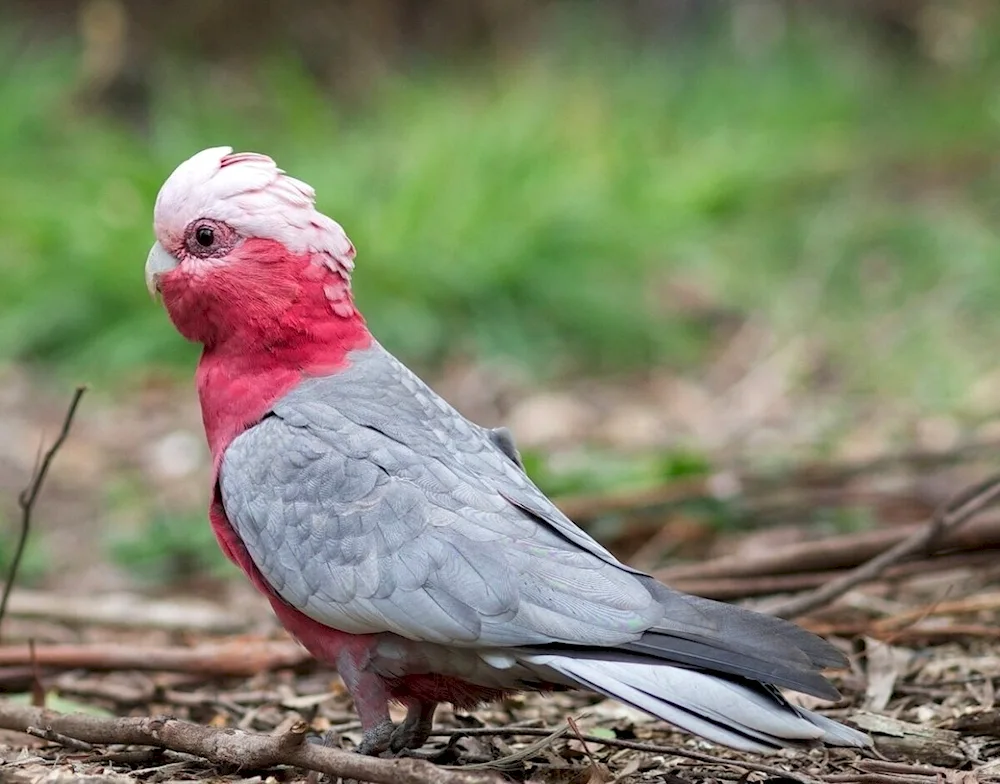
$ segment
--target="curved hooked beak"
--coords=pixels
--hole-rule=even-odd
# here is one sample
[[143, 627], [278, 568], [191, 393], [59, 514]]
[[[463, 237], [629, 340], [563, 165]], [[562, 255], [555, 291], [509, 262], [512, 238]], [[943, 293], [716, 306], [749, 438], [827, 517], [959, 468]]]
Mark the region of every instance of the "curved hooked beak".
[[179, 266], [179, 261], [165, 250], [160, 243], [155, 242], [148, 255], [145, 267], [145, 279], [148, 291], [155, 299], [159, 293], [159, 280], [160, 276], [169, 272]]

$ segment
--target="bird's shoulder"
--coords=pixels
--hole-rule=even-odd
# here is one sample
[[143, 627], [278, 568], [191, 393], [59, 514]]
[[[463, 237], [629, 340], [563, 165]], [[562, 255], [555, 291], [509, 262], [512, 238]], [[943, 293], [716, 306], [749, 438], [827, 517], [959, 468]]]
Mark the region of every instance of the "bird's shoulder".
[[273, 413], [292, 426], [307, 427], [316, 432], [327, 430], [335, 433], [351, 426], [374, 430], [424, 458], [441, 461], [464, 471], [470, 479], [492, 477], [520, 487], [527, 481], [512, 435], [506, 428], [487, 428], [470, 421], [377, 342], [370, 347], [349, 353], [347, 367], [333, 374], [305, 379], [273, 406]]

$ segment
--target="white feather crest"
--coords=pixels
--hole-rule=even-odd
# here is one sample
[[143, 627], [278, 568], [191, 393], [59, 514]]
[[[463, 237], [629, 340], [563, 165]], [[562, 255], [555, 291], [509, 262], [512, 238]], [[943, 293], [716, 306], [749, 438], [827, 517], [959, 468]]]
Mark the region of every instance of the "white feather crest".
[[340, 225], [315, 209], [315, 192], [311, 186], [286, 174], [269, 156], [255, 153], [234, 153], [230, 146], [202, 150], [178, 166], [161, 187], [154, 209], [154, 228], [157, 238], [164, 247], [170, 248], [182, 243], [186, 227], [195, 219], [207, 218], [227, 223], [244, 236], [277, 240], [294, 253], [310, 253], [347, 279], [353, 267], [354, 247]]

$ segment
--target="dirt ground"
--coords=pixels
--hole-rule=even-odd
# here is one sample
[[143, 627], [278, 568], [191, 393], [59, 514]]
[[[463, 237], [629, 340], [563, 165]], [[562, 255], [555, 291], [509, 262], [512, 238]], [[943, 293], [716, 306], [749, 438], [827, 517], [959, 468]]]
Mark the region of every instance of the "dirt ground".
[[[911, 784], [950, 781], [974, 782], [1000, 778], [1000, 726], [996, 711], [1000, 592], [984, 583], [981, 568], [929, 570], [905, 581], [884, 581], [851, 592], [834, 606], [808, 616], [804, 623], [821, 631], [867, 624], [871, 633], [831, 637], [851, 656], [851, 669], [834, 675], [845, 698], [834, 706], [801, 699], [801, 703], [871, 732], [875, 749], [860, 753], [841, 749], [787, 752], [765, 757], [723, 750], [679, 732], [615, 702], [573, 694], [519, 696], [468, 714], [442, 709], [437, 732], [424, 751], [435, 763], [496, 769], [513, 780], [549, 782], [683, 782], [793, 779]], [[256, 658], [267, 642], [284, 638], [263, 613], [238, 614], [228, 607], [160, 599], [128, 626], [21, 618], [9, 619], [6, 646], [0, 647], [0, 679], [6, 691], [32, 694], [56, 711], [82, 710], [97, 716], [173, 716], [213, 727], [276, 733], [301, 720], [316, 734], [335, 729], [342, 747], [350, 750], [361, 738], [349, 697], [335, 675], [306, 661], [244, 677], [155, 669], [164, 651], [191, 652], [214, 642], [225, 645], [215, 659], [238, 671]], [[140, 751], [124, 744], [79, 744], [4, 731], [0, 777], [9, 781], [300, 781], [305, 772], [288, 767], [242, 771], [172, 751]], [[75, 652], [80, 666], [49, 667], [46, 649]], [[154, 667], [150, 670], [124, 669], [114, 656], [124, 646], [136, 667]], [[34, 669], [24, 651], [26, 636], [38, 640]], [[207, 630], [226, 623], [226, 635]]]
[[[0, 647], [0, 688], [17, 706], [42, 705], [59, 713], [81, 711], [96, 719], [168, 715], [219, 730], [236, 729], [269, 734], [335, 731], [339, 747], [350, 750], [361, 738], [350, 700], [336, 675], [313, 664], [277, 627], [260, 597], [240, 580], [211, 581], [199, 592], [144, 588], [104, 557], [101, 540], [109, 527], [135, 524], [136, 504], [197, 509], [203, 502], [205, 461], [193, 394], [171, 381], [146, 380], [120, 400], [93, 394], [58, 459], [35, 515], [54, 567], [38, 587], [14, 589]], [[610, 701], [577, 694], [521, 695], [467, 714], [443, 708], [424, 757], [465, 772], [496, 771], [512, 780], [588, 784], [600, 782], [805, 781], [919, 784], [1000, 779], [1000, 723], [996, 712], [1000, 627], [1000, 517], [988, 510], [965, 522], [938, 516], [939, 535], [886, 564], [872, 579], [851, 586], [833, 600], [796, 614], [796, 621], [830, 638], [850, 656], [851, 669], [831, 674], [844, 696], [836, 705], [791, 698], [870, 732], [876, 744], [871, 751], [823, 750], [784, 752], [764, 758], [720, 749]], [[996, 445], [982, 429], [970, 441], [948, 436], [908, 452], [846, 449], [834, 460], [804, 463], [777, 478], [738, 468], [645, 491], [560, 499], [563, 506], [631, 562], [654, 571], [677, 588], [771, 610], [851, 575], [877, 554], [928, 531], [928, 520], [947, 498], [988, 474]], [[123, 742], [86, 742], [36, 725], [29, 734], [0, 730], [0, 780], [34, 782], [300, 781], [306, 771], [285, 764], [258, 771], [186, 753]], [[55, 435], [66, 403], [64, 390], [40, 387], [31, 376], [8, 370], [0, 389], [9, 416], [0, 424], [0, 489], [9, 529], [20, 519], [15, 497], [37, 461], [39, 434]], [[569, 394], [541, 392], [513, 413], [483, 378], [456, 371], [441, 384], [467, 402], [465, 409], [485, 422], [514, 419], [529, 430], [531, 416], [550, 421]], [[746, 520], [768, 520], [767, 528], [711, 529], [690, 512], [690, 502], [736, 498]], [[864, 508], [874, 526], [855, 530], [819, 525], [812, 512]], [[120, 476], [135, 476], [141, 501], [119, 507], [107, 500]], [[566, 433], [593, 419], [589, 437], [599, 437], [601, 418], [578, 412]], [[562, 434], [535, 432], [528, 442], [557, 447]], [[576, 397], [599, 410], [602, 391], [587, 390]], [[14, 726], [10, 711], [0, 699], [0, 726]], [[655, 403], [636, 400], [630, 411], [652, 411]]]

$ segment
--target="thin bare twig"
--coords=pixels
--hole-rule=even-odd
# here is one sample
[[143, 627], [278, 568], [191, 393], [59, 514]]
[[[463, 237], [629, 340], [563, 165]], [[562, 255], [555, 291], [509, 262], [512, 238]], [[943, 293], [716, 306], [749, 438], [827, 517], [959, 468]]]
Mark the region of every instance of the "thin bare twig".
[[867, 772], [882, 773], [892, 773], [906, 775], [916, 775], [936, 777], [940, 775], [945, 775], [952, 772], [952, 769], [924, 764], [916, 764], [900, 762], [895, 762], [888, 760], [870, 759], [872, 760], [859, 760], [855, 765], [860, 769]]
[[[859, 781], [863, 784], [930, 784], [953, 779], [965, 775], [958, 771], [947, 768], [922, 764], [899, 763], [886, 760], [870, 759], [872, 760], [859, 760], [854, 766], [860, 771], [844, 774], [830, 774], [822, 777], [822, 781], [828, 784], [854, 784]], [[978, 779], [977, 771], [972, 771], [973, 778]]]
[[886, 569], [913, 555], [931, 552], [938, 544], [943, 534], [953, 531], [982, 510], [1000, 499], [1000, 475], [995, 475], [965, 490], [940, 509], [927, 524], [902, 541], [848, 573], [829, 582], [812, 592], [792, 599], [768, 610], [773, 614], [785, 618], [792, 618], [806, 614], [830, 603], [858, 585], [877, 579]]
[[568, 716], [566, 719], [567, 723], [576, 737], [580, 742], [586, 756], [592, 765], [596, 767], [597, 764], [589, 748], [576, 720], [572, 717]]
[[41, 490], [53, 459], [69, 435], [73, 420], [82, 397], [86, 390], [86, 386], [77, 386], [64, 418], [61, 429], [56, 439], [43, 456], [26, 487], [18, 496], [18, 504], [21, 511], [21, 525], [18, 541], [12, 561], [8, 570], [7, 579], [0, 601], [0, 629], [4, 619], [10, 594], [14, 584], [28, 539], [34, 505]]
[[40, 727], [30, 726], [25, 729], [25, 733], [74, 750], [90, 752], [93, 751], [93, 745], [89, 743], [58, 733], [51, 729], [46, 727]]
[[29, 653], [31, 661], [32, 675], [31, 693], [32, 697], [32, 705], [39, 707], [45, 707], [46, 694], [37, 660], [36, 649], [34, 639], [29, 640]]
[[266, 770], [283, 764], [339, 777], [384, 784], [498, 784], [499, 778], [494, 774], [483, 771], [458, 771], [441, 768], [423, 760], [374, 758], [306, 742], [307, 724], [299, 721], [283, 734], [267, 735], [204, 726], [166, 717], [109, 718], [82, 714], [65, 714], [0, 700], [0, 728], [24, 732], [33, 727], [50, 734], [53, 740], [62, 737], [95, 745], [121, 744], [157, 747], [195, 755], [218, 765], [243, 770]]
[[[569, 727], [562, 727], [544, 735], [537, 741], [498, 759], [491, 759], [480, 762], [465, 763], [460, 765], [445, 766], [450, 769], [457, 770], [474, 770], [478, 769], [502, 771], [513, 768], [525, 760], [535, 757], [552, 745], [569, 731]], [[447, 747], [451, 747], [459, 740], [468, 734], [457, 731], [450, 736]]]
[[[779, 475], [756, 472], [747, 461], [741, 461], [729, 467], [747, 494], [763, 493], [777, 489], [791, 487], [811, 489], [826, 487], [838, 487], [858, 476], [870, 476], [896, 471], [916, 471], [955, 464], [961, 461], [995, 454], [1000, 443], [992, 440], [965, 444], [947, 452], [920, 450], [882, 455], [874, 459], [842, 464], [819, 462], [806, 463], [791, 473], [783, 472]], [[640, 513], [714, 496], [703, 477], [691, 477], [635, 491], [558, 496], [555, 500], [562, 511], [579, 524], [605, 515]]]
[[868, 773], [862, 774], [850, 773], [825, 776], [822, 780], [828, 784], [930, 784], [941, 779], [927, 777], [920, 775], [902, 775], [882, 773]]
[[[925, 522], [907, 523], [838, 535], [776, 547], [760, 553], [728, 555], [696, 563], [684, 563], [657, 570], [654, 577], [684, 592], [696, 592], [681, 586], [717, 580], [757, 577], [782, 577], [790, 575], [804, 575], [855, 568], [926, 528]], [[1000, 546], [1000, 514], [994, 511], [969, 522], [958, 529], [945, 532], [935, 545], [941, 550], [964, 552], [977, 552]]]
[[920, 643], [942, 644], [946, 642], [975, 639], [990, 640], [1000, 640], [1000, 629], [994, 624], [962, 624], [951, 622], [946, 625], [915, 625], [895, 630], [883, 630], [864, 622], [840, 624], [812, 623], [805, 618], [801, 624], [807, 630], [824, 637], [833, 636], [847, 638], [867, 636], [885, 643], [897, 645], [912, 645]]
[[[667, 582], [672, 588], [682, 592], [724, 601], [730, 601], [792, 593], [815, 589], [847, 573], [846, 569], [811, 572], [728, 578], [684, 579]], [[895, 581], [916, 575], [946, 572], [950, 570], [970, 570], [983, 569], [994, 566], [1000, 561], [1000, 548], [990, 548], [979, 551], [959, 552], [911, 560], [889, 567], [882, 575], [882, 579]]]
[[[761, 772], [772, 776], [791, 778], [807, 784], [817, 784], [817, 780], [808, 776], [761, 763], [738, 759], [732, 759], [677, 747], [605, 737], [589, 734], [582, 734], [575, 736], [581, 741], [612, 747], [668, 756], [673, 756], [709, 764], [740, 768], [744, 770]], [[490, 727], [432, 731], [431, 737], [517, 736], [534, 737], [549, 737], [553, 732], [547, 728], [506, 726], [507, 727]]]

